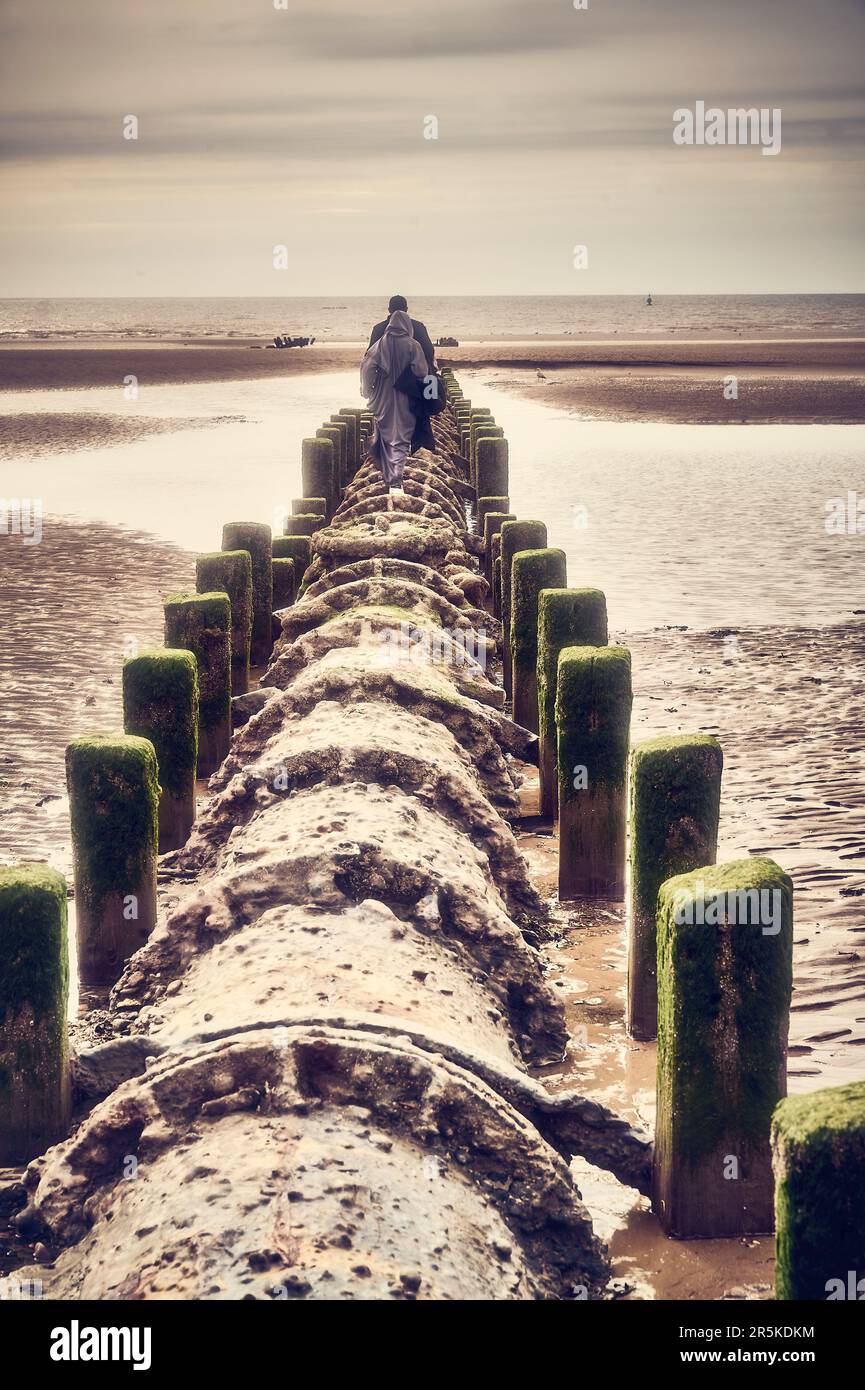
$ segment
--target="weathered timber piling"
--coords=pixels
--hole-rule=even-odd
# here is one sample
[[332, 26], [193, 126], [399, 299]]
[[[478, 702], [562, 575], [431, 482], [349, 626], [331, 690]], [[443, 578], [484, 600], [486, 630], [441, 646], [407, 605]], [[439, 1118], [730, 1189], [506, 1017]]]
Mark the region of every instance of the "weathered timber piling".
[[313, 515], [325, 519], [327, 512], [327, 500], [322, 497], [306, 497], [292, 500], [291, 505], [291, 516], [304, 515], [309, 516]]
[[325, 518], [315, 513], [302, 514], [288, 516], [285, 521], [284, 531], [286, 536], [297, 535], [310, 537], [326, 526]]
[[234, 695], [244, 694], [248, 691], [253, 614], [252, 558], [248, 550], [214, 552], [198, 556], [196, 562], [196, 591], [200, 593], [225, 592], [229, 598], [231, 609], [231, 688]]
[[27, 1163], [50, 1145], [66, 1136], [70, 1118], [70, 1084], [66, 1018], [68, 998], [67, 893], [65, 878], [45, 864], [24, 864], [0, 868], [0, 1167]]
[[[199, 701], [198, 776], [207, 777], [217, 768], [227, 754], [231, 739], [231, 609], [228, 595], [219, 592], [169, 595], [164, 603], [166, 647], [184, 649], [193, 653], [197, 661]], [[272, 581], [267, 590], [272, 594]]]
[[251, 637], [251, 662], [256, 666], [266, 663], [272, 651], [272, 534], [270, 526], [259, 523], [228, 523], [223, 527], [222, 546], [223, 551], [247, 550], [251, 557], [253, 600], [253, 613]]
[[294, 564], [294, 569], [296, 592], [299, 592], [306, 571], [311, 561], [311, 547], [309, 538], [300, 536], [274, 537], [272, 544], [272, 559], [291, 559]]
[[631, 751], [629, 790], [630, 819], [628, 905], [628, 974], [626, 1026], [633, 1037], [649, 1041], [657, 1036], [657, 974], [656, 912], [659, 889], [665, 880], [716, 863], [723, 754], [716, 738], [700, 734], [657, 737], [638, 744]]
[[660, 887], [657, 921], [658, 979], [658, 1047], [654, 1206], [665, 1232], [683, 1238], [734, 1236], [767, 1232], [773, 1228], [773, 1187], [769, 1129], [773, 1111], [786, 1092], [786, 1054], [792, 979], [792, 883], [770, 859], [753, 858], [700, 869], [668, 880]]
[[537, 665], [538, 655], [538, 614], [540, 594], [543, 590], [564, 588], [567, 581], [565, 552], [559, 549], [546, 548], [515, 552], [512, 562], [512, 594], [510, 631], [513, 710], [515, 720], [535, 734], [539, 730]]
[[484, 516], [483, 529], [482, 533], [484, 544], [484, 571], [489, 583], [492, 584], [493, 550], [493, 540], [500, 532], [502, 524], [506, 521], [512, 521], [517, 519], [513, 513], [505, 512], [487, 511]]
[[781, 1300], [837, 1301], [865, 1299], [865, 1189], [862, 1178], [865, 1167], [865, 1082], [860, 1081], [782, 1100], [772, 1118], [771, 1137], [775, 1183], [776, 1267], [775, 1278], [776, 1297]]
[[475, 510], [476, 530], [479, 535], [485, 535], [484, 526], [486, 513], [502, 513], [510, 515], [510, 504], [508, 496], [484, 496], [479, 494]]
[[627, 765], [632, 697], [630, 652], [621, 646], [564, 648], [559, 655], [556, 697], [557, 754], [559, 791], [559, 897], [564, 900], [583, 895], [601, 895], [620, 899], [624, 891]]
[[541, 815], [555, 819], [558, 815], [558, 798], [559, 792], [555, 704], [556, 698], [559, 654], [565, 647], [604, 646], [608, 640], [606, 601], [603, 592], [593, 588], [568, 589], [550, 587], [539, 594], [537, 630], [537, 662], [539, 765], [539, 811]]
[[[560, 1060], [567, 1039], [562, 1002], [545, 977], [537, 946], [553, 929], [507, 821], [519, 813], [519, 763], [533, 757], [535, 739], [503, 712], [503, 696], [480, 659], [500, 632], [487, 610], [477, 537], [467, 530], [466, 502], [474, 501], [453, 409], [433, 420], [436, 449], [409, 458], [404, 496], [392, 496], [366, 458], [348, 484], [330, 524], [302, 542], [310, 552], [297, 602], [281, 611], [281, 634], [262, 682], [257, 713], [240, 727], [189, 840], [171, 862], [180, 889], [153, 938], [136, 954], [112, 994], [111, 1010], [136, 1043], [128, 1081], [101, 1098], [76, 1132], [39, 1161], [22, 1220], [42, 1227], [58, 1258], [38, 1272], [47, 1298], [561, 1298], [600, 1296], [609, 1272], [567, 1164], [578, 1153], [646, 1193], [652, 1180], [648, 1142], [603, 1106], [580, 1095], [548, 1092], [529, 1067]], [[292, 1249], [273, 1239], [290, 1186]], [[132, 1183], [105, 1152], [142, 1159]], [[350, 1149], [352, 1183], [345, 1187], [344, 1153]], [[103, 1075], [97, 1055], [81, 1075]], [[305, 1150], [318, 1154], [315, 1164], [296, 1163]]]
[[331, 518], [339, 502], [340, 488], [337, 466], [338, 461], [333, 440], [325, 438], [311, 437], [303, 440], [301, 446], [301, 463], [302, 487], [305, 498], [326, 498], [326, 518]]
[[513, 556], [519, 551], [547, 548], [547, 529], [543, 522], [532, 520], [519, 520], [510, 522], [503, 522], [500, 530], [501, 584], [501, 612], [504, 688], [508, 696], [512, 695], [510, 639], [512, 569]]
[[196, 657], [190, 650], [163, 649], [138, 655], [124, 662], [122, 675], [124, 732], [150, 741], [156, 753], [160, 791], [158, 821], [158, 847], [160, 853], [179, 848], [186, 842], [195, 819], [196, 807], [195, 790], [198, 748], [199, 699]]
[[333, 449], [334, 467], [334, 491], [335, 505], [337, 505], [346, 481], [345, 432], [334, 424], [325, 424], [317, 429], [315, 437], [323, 440], [330, 441]]
[[289, 558], [273, 558], [273, 604], [275, 613], [294, 603], [296, 591], [294, 559]]
[[96, 985], [114, 984], [126, 960], [145, 943], [155, 924], [159, 785], [156, 753], [151, 741], [137, 736], [97, 737], [75, 738], [66, 749], [66, 770], [71, 820], [79, 976], [84, 983]]

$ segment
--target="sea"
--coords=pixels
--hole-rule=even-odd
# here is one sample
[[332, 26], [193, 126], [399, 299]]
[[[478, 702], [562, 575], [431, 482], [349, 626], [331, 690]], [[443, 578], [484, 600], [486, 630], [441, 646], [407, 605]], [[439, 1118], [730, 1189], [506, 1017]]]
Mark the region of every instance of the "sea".
[[[483, 341], [650, 336], [843, 338], [865, 336], [865, 294], [741, 295], [653, 295], [649, 285], [645, 295], [495, 296], [409, 296], [410, 312], [427, 323], [434, 338], [444, 335], [471, 342]], [[385, 315], [387, 295], [337, 298], [307, 297], [128, 298], [0, 299], [0, 341], [69, 339], [94, 340], [227, 339], [270, 338], [279, 334], [311, 336], [332, 343], [363, 341], [371, 325]]]

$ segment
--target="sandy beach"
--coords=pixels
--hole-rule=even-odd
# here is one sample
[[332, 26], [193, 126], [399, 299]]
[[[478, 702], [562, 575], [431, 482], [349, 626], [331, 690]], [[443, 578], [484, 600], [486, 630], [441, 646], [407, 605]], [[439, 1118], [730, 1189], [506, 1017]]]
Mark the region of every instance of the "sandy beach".
[[[576, 413], [580, 419], [692, 423], [859, 423], [865, 420], [865, 339], [731, 338], [724, 340], [643, 337], [627, 340], [510, 341], [467, 343], [438, 350], [438, 360], [457, 369], [480, 368], [485, 383]], [[0, 389], [21, 392], [112, 387], [122, 391], [126, 377], [136, 376], [140, 389], [169, 384], [285, 378], [357, 369], [364, 343], [317, 343], [308, 348], [279, 350], [251, 340], [242, 342], [222, 340], [92, 343], [72, 340], [61, 345], [56, 338], [49, 343], [3, 343], [0, 347]], [[34, 441], [44, 438], [45, 422], [29, 421]], [[18, 443], [24, 421], [3, 427]], [[86, 437], [88, 426], [81, 420], [81, 434]]]

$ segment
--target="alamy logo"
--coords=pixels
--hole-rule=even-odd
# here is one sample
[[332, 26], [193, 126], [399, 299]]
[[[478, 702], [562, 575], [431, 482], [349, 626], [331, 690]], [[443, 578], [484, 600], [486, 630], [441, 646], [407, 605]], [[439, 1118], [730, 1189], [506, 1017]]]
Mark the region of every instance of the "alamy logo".
[[697, 880], [694, 890], [677, 890], [674, 896], [674, 921], [676, 925], [717, 926], [734, 926], [747, 925], [760, 926], [764, 936], [774, 936], [780, 931], [783, 911], [783, 895], [780, 889], [741, 889], [706, 891], [703, 880]]
[[151, 1346], [152, 1332], [151, 1328], [105, 1327], [81, 1326], [78, 1320], [73, 1319], [69, 1327], [55, 1327], [51, 1333], [50, 1358], [55, 1361], [119, 1361], [132, 1362], [134, 1370], [148, 1370], [151, 1365]]
[[782, 138], [782, 114], [780, 108], [739, 108], [726, 110], [712, 107], [707, 109], [704, 101], [697, 100], [694, 112], [687, 108], [680, 108], [673, 112], [673, 142], [678, 145], [761, 145], [764, 157], [780, 154]]
[[865, 1278], [858, 1278], [857, 1271], [848, 1270], [846, 1282], [840, 1278], [834, 1278], [827, 1281], [825, 1287], [828, 1301], [865, 1301]]
[[43, 515], [41, 499], [19, 498], [0, 498], [0, 535], [22, 536], [24, 545], [38, 545], [42, 538], [42, 519]]

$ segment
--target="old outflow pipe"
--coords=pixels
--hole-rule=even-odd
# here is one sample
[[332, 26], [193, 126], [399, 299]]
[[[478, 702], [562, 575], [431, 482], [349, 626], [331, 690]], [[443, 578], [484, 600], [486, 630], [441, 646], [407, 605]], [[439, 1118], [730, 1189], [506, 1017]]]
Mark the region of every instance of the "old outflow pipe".
[[566, 1298], [602, 1295], [608, 1268], [566, 1161], [578, 1152], [644, 1192], [651, 1187], [651, 1146], [604, 1107], [575, 1095], [549, 1095], [528, 1066], [561, 1058], [567, 1038], [562, 1007], [544, 978], [536, 945], [552, 930], [507, 820], [518, 812], [518, 759], [531, 756], [535, 740], [503, 713], [504, 693], [485, 674], [486, 657], [502, 640], [478, 563], [483, 541], [466, 530], [465, 503], [476, 500], [460, 452], [458, 422], [451, 406], [435, 419], [436, 450], [410, 459], [402, 496], [391, 496], [366, 460], [346, 484], [330, 525], [312, 535], [302, 595], [281, 614], [282, 631], [263, 681], [263, 705], [236, 734], [187, 846], [170, 857], [173, 902], [112, 992], [111, 1012], [121, 1036], [75, 1061], [78, 1092], [103, 1097], [73, 1135], [30, 1166], [21, 1229], [43, 1233], [59, 1256], [39, 1272], [45, 1298]]

